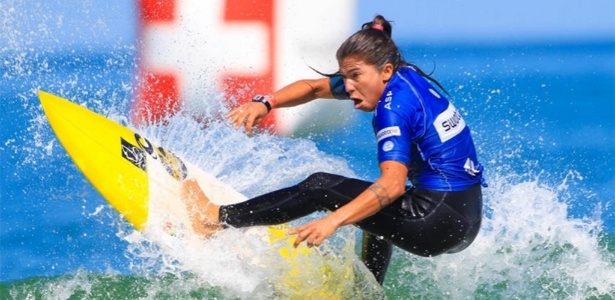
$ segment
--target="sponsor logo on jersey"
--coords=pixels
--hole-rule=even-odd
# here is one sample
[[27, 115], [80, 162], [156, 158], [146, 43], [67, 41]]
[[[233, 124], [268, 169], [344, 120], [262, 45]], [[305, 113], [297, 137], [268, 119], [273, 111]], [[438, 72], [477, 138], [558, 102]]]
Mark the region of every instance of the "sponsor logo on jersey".
[[390, 126], [392, 127], [388, 127], [384, 128], [377, 132], [376, 136], [378, 142], [386, 138], [394, 136], [401, 136], [401, 131], [399, 127], [400, 126]]
[[464, 165], [464, 167], [465, 171], [472, 176], [476, 176], [482, 172], [477, 168], [476, 167], [475, 163], [469, 158], [468, 157]]
[[393, 99], [393, 95], [392, 91], [390, 91], [386, 94], [385, 103], [384, 107], [390, 110], [391, 108], [391, 103]]
[[450, 102], [448, 108], [439, 115], [435, 120], [433, 124], [437, 131], [440, 138], [441, 142], [445, 142], [451, 139], [461, 132], [466, 126], [465, 122], [461, 115], [453, 105]]
[[391, 141], [386, 141], [382, 146], [382, 150], [385, 152], [387, 152], [393, 149], [394, 147], [394, 143]]

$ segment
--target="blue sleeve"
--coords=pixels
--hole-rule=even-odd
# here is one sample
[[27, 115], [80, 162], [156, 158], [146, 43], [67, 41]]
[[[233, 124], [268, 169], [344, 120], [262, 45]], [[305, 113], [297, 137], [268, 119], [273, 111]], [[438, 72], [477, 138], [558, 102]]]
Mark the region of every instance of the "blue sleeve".
[[349, 97], [345, 89], [344, 81], [343, 80], [343, 76], [339, 75], [335, 75], [337, 76], [331, 76], [329, 79], [329, 83], [331, 92], [336, 99], [343, 100], [349, 99]]
[[405, 119], [396, 112], [387, 110], [380, 110], [374, 120], [374, 128], [376, 135], [378, 147], [378, 161], [381, 163], [385, 161], [397, 161], [407, 165], [409, 165], [411, 161], [411, 154], [412, 140], [410, 136], [412, 133]]

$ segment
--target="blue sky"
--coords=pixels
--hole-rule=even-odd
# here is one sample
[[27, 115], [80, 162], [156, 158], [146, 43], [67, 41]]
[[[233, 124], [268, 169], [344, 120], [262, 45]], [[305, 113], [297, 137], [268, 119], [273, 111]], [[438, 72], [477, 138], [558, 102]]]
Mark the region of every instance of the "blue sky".
[[[394, 21], [394, 38], [409, 41], [436, 43], [492, 42], [520, 41], [548, 41], [603, 38], [615, 39], [615, 1], [611, 0], [548, 0], [473, 0], [469, 1], [453, 0], [423, 1], [393, 0], [357, 0], [356, 26], [371, 19], [376, 13], [382, 14], [387, 18]], [[136, 33], [135, 2], [123, 0], [41, 0], [37, 1], [3, 0], [0, 4], [0, 49], [15, 46], [32, 46], [44, 44], [61, 44], [71, 47], [85, 45], [92, 47], [134, 43]]]
[[593, 0], [589, 1], [573, 0], [474, 0], [467, 1], [455, 0], [420, 1], [388, 0], [373, 1], [367, 0], [359, 0], [358, 20], [368, 20], [376, 13], [381, 13], [388, 19], [395, 21], [394, 34], [399, 38], [421, 41], [436, 42], [454, 42], [475, 41], [488, 42], [528, 40], [566, 40], [601, 38], [609, 37], [615, 40], [615, 0]]

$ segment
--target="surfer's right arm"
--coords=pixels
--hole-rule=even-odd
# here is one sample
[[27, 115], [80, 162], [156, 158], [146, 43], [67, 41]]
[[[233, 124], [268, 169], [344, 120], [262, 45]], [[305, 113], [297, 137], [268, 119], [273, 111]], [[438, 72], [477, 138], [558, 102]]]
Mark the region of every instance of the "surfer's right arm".
[[[334, 96], [331, 90], [330, 78], [328, 77], [317, 79], [305, 79], [296, 81], [282, 88], [271, 95], [266, 96], [271, 109], [279, 107], [291, 107], [300, 105], [311, 101], [315, 99], [326, 98], [332, 99]], [[232, 110], [226, 117], [230, 119], [230, 123], [237, 129], [244, 126], [248, 134], [252, 132], [253, 126], [261, 122], [263, 118], [267, 115], [270, 110], [264, 103], [256, 102], [248, 102]]]

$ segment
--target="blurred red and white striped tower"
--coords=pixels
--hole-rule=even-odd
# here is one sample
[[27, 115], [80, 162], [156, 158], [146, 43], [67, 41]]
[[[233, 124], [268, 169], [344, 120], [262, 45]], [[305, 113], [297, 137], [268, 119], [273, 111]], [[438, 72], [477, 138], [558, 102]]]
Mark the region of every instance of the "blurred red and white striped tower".
[[[139, 82], [133, 106], [133, 120], [138, 123], [156, 122], [168, 115], [176, 113], [182, 108], [197, 115], [215, 115], [222, 107], [224, 101], [230, 102], [232, 106], [249, 101], [253, 95], [270, 93], [276, 89], [301, 78], [316, 78], [320, 76], [309, 69], [308, 65], [327, 72], [336, 71], [335, 50], [354, 29], [355, 0], [315, 0], [311, 1], [275, 0], [139, 0], [138, 5], [140, 16], [139, 39], [140, 43]], [[341, 125], [351, 117], [352, 103], [345, 101], [317, 100], [312, 103], [294, 108], [274, 110], [263, 122], [263, 126], [271, 126], [278, 134], [289, 135], [300, 133], [301, 128], [309, 127], [310, 132], [322, 130]]]

